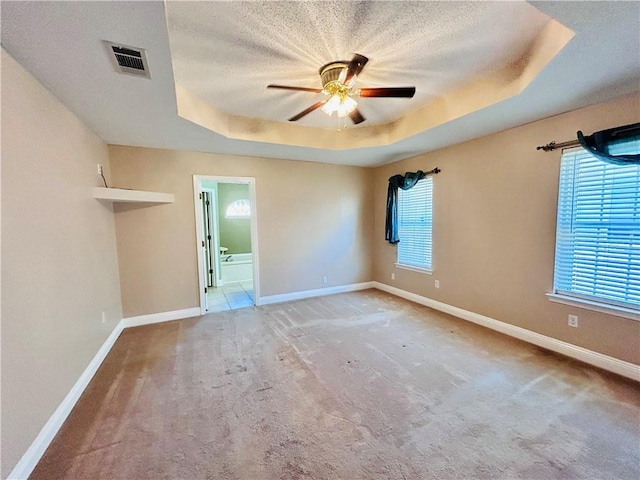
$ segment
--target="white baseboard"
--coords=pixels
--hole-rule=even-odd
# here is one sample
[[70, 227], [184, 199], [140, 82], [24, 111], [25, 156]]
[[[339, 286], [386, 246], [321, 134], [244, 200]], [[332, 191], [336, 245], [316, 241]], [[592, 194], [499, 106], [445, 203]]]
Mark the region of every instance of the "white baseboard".
[[127, 328], [164, 322], [201, 316], [200, 306], [190, 308], [172, 311], [149, 314], [131, 317], [123, 318], [122, 322], [124, 328]]
[[28, 478], [36, 466], [72, 410], [80, 397], [123, 330], [123, 322], [120, 321], [109, 336], [66, 396], [43, 427], [35, 439], [6, 479], [10, 480], [23, 480]]
[[21, 458], [7, 478], [9, 480], [23, 480], [28, 478], [36, 466], [72, 410], [119, 336], [125, 328], [185, 318], [200, 316], [200, 307], [125, 318], [119, 322], [66, 396], [41, 430], [34, 441]]
[[360, 283], [329, 287], [318, 289], [293, 292], [281, 294], [260, 297], [259, 305], [266, 305], [270, 304], [321, 296], [367, 289], [374, 288], [374, 282], [365, 282]]
[[640, 366], [596, 352], [510, 324], [425, 297], [378, 282], [372, 282], [375, 288], [460, 318], [524, 341], [575, 359], [634, 380], [640, 382]]

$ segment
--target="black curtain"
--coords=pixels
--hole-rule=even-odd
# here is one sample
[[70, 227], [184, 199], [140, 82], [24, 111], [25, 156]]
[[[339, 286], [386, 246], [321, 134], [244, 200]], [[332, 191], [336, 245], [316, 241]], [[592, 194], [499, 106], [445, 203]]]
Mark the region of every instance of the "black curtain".
[[597, 158], [608, 163], [619, 165], [627, 165], [640, 163], [640, 154], [613, 155], [609, 153], [609, 144], [623, 139], [636, 137], [640, 138], [640, 123], [637, 123], [596, 132], [588, 136], [584, 136], [580, 130], [577, 133], [578, 140], [584, 149]]
[[398, 188], [408, 190], [414, 186], [420, 180], [431, 174], [439, 173], [440, 169], [436, 168], [426, 173], [420, 170], [417, 172], [406, 172], [404, 176], [399, 174], [389, 178], [388, 192], [386, 210], [385, 240], [392, 244], [396, 244], [400, 241], [398, 237], [398, 217], [397, 207], [398, 199]]

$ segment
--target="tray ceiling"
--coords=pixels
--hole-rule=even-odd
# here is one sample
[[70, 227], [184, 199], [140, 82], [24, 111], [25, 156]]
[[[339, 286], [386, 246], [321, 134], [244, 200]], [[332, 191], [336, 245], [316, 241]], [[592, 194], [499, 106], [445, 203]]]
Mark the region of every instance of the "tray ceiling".
[[[398, 160], [640, 90], [640, 2], [355, 2], [200, 2], [122, 1], [114, 2], [3, 1], [1, 12], [2, 46], [107, 143], [114, 144], [370, 166]], [[361, 99], [361, 109], [369, 120], [360, 127], [337, 132], [332, 124], [291, 124], [283, 121], [312, 103], [305, 94], [266, 90], [266, 85], [275, 82], [317, 86], [317, 68], [325, 62], [350, 56], [355, 51], [371, 58], [360, 79], [361, 86], [418, 86], [418, 95], [411, 100]], [[103, 41], [107, 40], [146, 49], [152, 79], [116, 74]], [[308, 122], [327, 121], [319, 111]], [[186, 75], [182, 69], [193, 68], [193, 75]]]
[[[425, 2], [321, 1], [310, 2], [166, 2], [166, 12], [173, 67], [177, 83], [226, 114], [284, 122], [290, 117], [323, 98], [322, 94], [266, 90], [269, 83], [321, 88], [318, 68], [331, 61], [349, 59], [357, 52], [371, 59], [358, 79], [357, 87], [416, 86], [417, 92], [414, 99], [358, 98], [359, 108], [367, 119], [360, 127], [391, 122], [426, 105], [445, 94], [521, 60], [551, 18], [525, 2]], [[342, 125], [336, 117], [330, 117], [318, 110], [300, 120], [298, 124], [314, 127], [335, 129]], [[359, 128], [348, 121], [347, 128]]]

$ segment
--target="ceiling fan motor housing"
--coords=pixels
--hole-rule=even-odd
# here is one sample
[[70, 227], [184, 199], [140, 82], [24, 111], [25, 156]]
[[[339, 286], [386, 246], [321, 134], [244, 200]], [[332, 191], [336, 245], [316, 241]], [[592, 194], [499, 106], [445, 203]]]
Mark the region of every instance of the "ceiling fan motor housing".
[[326, 89], [327, 85], [333, 82], [337, 82], [339, 78], [341, 72], [348, 67], [349, 62], [345, 61], [338, 61], [336, 62], [331, 62], [321, 67], [319, 71], [321, 78], [323, 89]]

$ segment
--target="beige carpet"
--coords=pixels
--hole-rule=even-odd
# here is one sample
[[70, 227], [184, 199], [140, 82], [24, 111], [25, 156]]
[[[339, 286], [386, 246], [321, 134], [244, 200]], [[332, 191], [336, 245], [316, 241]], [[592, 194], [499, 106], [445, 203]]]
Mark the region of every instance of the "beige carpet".
[[640, 479], [640, 387], [635, 383], [373, 289], [367, 291], [213, 314], [204, 317], [125, 330], [31, 477], [38, 479], [374, 479], [557, 478]]

